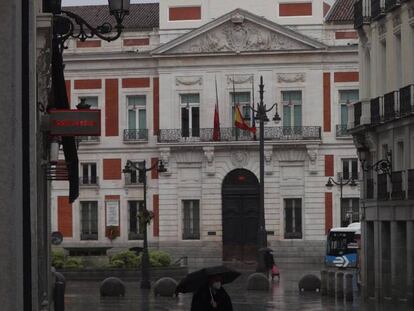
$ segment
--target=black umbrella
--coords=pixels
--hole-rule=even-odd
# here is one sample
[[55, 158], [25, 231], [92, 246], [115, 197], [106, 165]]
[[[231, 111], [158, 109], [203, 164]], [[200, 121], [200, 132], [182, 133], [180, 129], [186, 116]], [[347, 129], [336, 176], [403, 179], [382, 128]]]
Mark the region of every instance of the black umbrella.
[[223, 266], [212, 266], [214, 267], [209, 267], [198, 270], [188, 274], [185, 278], [181, 280], [177, 287], [176, 292], [186, 293], [195, 291], [203, 285], [208, 283], [209, 278], [213, 276], [220, 276], [223, 284], [229, 283], [233, 282], [236, 278], [240, 276], [240, 273], [227, 267]]

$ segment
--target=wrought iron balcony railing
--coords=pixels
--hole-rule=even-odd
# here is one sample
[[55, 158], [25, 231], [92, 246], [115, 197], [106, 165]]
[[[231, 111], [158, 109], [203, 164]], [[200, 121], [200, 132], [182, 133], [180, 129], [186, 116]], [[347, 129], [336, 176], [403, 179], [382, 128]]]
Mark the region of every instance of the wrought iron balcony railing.
[[408, 177], [407, 180], [407, 193], [408, 199], [414, 199], [414, 169], [409, 169], [407, 172]]
[[[321, 127], [317, 126], [296, 126], [288, 127], [282, 126], [280, 127], [265, 127], [264, 132], [264, 139], [269, 141], [288, 140], [321, 140]], [[204, 128], [199, 130], [199, 136], [183, 137], [183, 133], [181, 129], [160, 129], [158, 138], [158, 142], [163, 143], [175, 143], [198, 142], [214, 142], [213, 136], [214, 128]], [[224, 142], [235, 141], [252, 141], [259, 138], [259, 130], [255, 135], [251, 132], [240, 130], [236, 128], [220, 128], [220, 138], [218, 141]]]
[[394, 200], [401, 200], [405, 199], [405, 191], [403, 188], [403, 171], [393, 171], [391, 177], [391, 183], [392, 187], [391, 198]]
[[388, 93], [384, 95], [384, 121], [386, 121], [393, 120], [396, 116], [396, 107], [398, 103], [398, 91], [394, 91]]
[[370, 6], [371, 4], [370, 0], [357, 0], [354, 4], [354, 28], [358, 29], [359, 28], [363, 26], [365, 24], [369, 23], [371, 14]]
[[362, 107], [362, 103], [360, 102], [358, 102], [354, 104], [354, 126], [359, 126], [361, 123]]
[[99, 185], [99, 180], [98, 176], [83, 176], [79, 178], [79, 185], [81, 186], [85, 186], [85, 187], [89, 186], [94, 187]]
[[381, 119], [380, 109], [380, 105], [382, 97], [376, 97], [378, 98], [371, 99], [370, 104], [371, 122], [372, 125], [376, 125], [380, 123]]
[[385, 0], [385, 9], [386, 11], [390, 11], [399, 6], [400, 6], [401, 2], [400, 0]]
[[378, 19], [384, 16], [385, 8], [385, 1], [383, 0], [371, 0], [371, 18], [374, 20]]
[[414, 112], [414, 85], [409, 85], [405, 87], [400, 89], [399, 93], [400, 107], [400, 112], [401, 116], [403, 116], [411, 113]]
[[77, 138], [80, 143], [99, 143], [100, 141], [100, 136], [78, 136]]
[[388, 185], [387, 181], [388, 175], [385, 173], [381, 174], [378, 174], [377, 177], [377, 196], [378, 200], [388, 200], [389, 196], [388, 189]]
[[347, 130], [347, 125], [345, 124], [338, 124], [340, 125], [336, 125], [336, 137], [340, 138], [341, 137], [349, 137], [350, 135]]
[[143, 141], [147, 141], [148, 139], [148, 129], [125, 129], [123, 133], [123, 140], [126, 142]]

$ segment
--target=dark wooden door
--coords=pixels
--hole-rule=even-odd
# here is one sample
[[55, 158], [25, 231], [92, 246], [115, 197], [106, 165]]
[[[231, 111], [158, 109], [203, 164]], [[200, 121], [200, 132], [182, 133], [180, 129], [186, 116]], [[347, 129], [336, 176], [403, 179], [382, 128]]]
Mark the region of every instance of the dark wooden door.
[[242, 183], [233, 183], [223, 184], [223, 211], [222, 215], [223, 225], [223, 261], [231, 261], [234, 259], [242, 261], [255, 261], [257, 257], [257, 242], [259, 202], [258, 189], [258, 183], [256, 178], [251, 172], [244, 170], [236, 170], [236, 173], [243, 177], [247, 174], [251, 174], [255, 178], [241, 178]]

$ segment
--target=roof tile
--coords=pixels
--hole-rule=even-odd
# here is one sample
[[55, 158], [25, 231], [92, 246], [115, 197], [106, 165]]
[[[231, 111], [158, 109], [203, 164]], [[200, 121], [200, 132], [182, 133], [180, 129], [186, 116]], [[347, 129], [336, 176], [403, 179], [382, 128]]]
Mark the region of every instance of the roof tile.
[[332, 23], [338, 22], [342, 23], [347, 22], [352, 23], [354, 18], [354, 4], [357, 0], [337, 0], [333, 6], [330, 10], [326, 19], [326, 22], [334, 22]]

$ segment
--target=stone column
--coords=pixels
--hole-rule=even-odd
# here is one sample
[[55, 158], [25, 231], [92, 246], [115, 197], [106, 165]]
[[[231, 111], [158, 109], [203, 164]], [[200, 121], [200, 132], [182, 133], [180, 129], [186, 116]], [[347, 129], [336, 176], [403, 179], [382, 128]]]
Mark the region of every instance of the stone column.
[[414, 245], [413, 240], [414, 242], [414, 221], [407, 221], [407, 275], [408, 279], [407, 280], [407, 288], [408, 298], [410, 302], [414, 304]]
[[23, 223], [23, 172], [22, 149], [22, 101], [23, 91], [22, 82], [23, 78], [22, 57], [22, 40], [28, 40], [22, 36], [22, 1], [0, 1], [0, 25], [3, 30], [0, 34], [1, 45], [0, 50], [0, 92], [2, 99], [0, 118], [0, 139], [1, 143], [0, 162], [0, 216], [0, 238], [2, 242], [0, 249], [0, 269], [2, 276], [0, 287], [1, 310], [20, 311], [24, 310], [23, 303]]
[[391, 294], [394, 300], [398, 300], [399, 293], [398, 274], [398, 269], [402, 267], [399, 266], [400, 262], [400, 258], [401, 254], [399, 254], [399, 247], [397, 221], [392, 221], [391, 224], [391, 283], [392, 285], [391, 290]]

